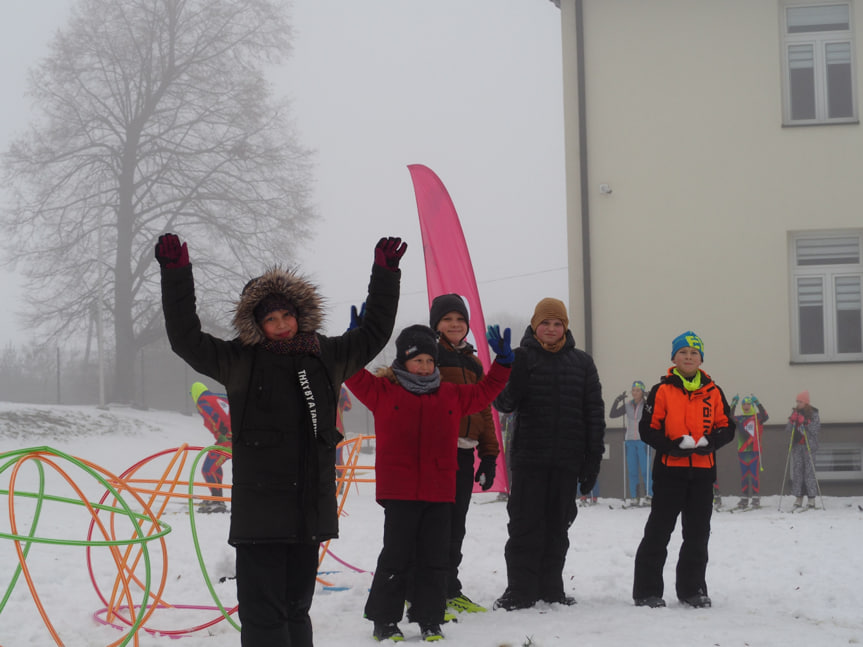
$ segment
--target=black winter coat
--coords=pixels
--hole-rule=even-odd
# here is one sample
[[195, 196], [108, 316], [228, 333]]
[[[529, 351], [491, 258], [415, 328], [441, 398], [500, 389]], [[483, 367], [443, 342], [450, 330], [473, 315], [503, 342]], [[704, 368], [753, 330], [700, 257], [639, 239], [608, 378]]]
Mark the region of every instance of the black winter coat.
[[292, 273], [276, 268], [249, 283], [241, 296], [234, 323], [241, 335], [229, 342], [203, 332], [196, 311], [192, 266], [162, 270], [162, 300], [167, 332], [173, 350], [195, 370], [224, 384], [229, 401], [233, 436], [233, 477], [229, 544], [265, 542], [316, 543], [339, 536], [335, 479], [335, 447], [342, 439], [335, 422], [341, 383], [372, 360], [382, 349], [392, 333], [398, 304], [400, 273], [373, 266], [364, 319], [359, 327], [340, 336], [328, 337], [316, 334], [321, 353], [277, 354], [266, 350], [259, 342], [264, 336], [252, 317], [255, 304], [273, 290], [284, 293], [298, 308], [299, 331], [311, 332], [321, 322], [320, 301], [314, 287]]
[[532, 328], [528, 327], [515, 354], [511, 375], [506, 387], [494, 402], [495, 408], [505, 413], [515, 413], [511, 453], [512, 468], [528, 467], [561, 468], [580, 474], [586, 472], [598, 472], [604, 448], [605, 412], [598, 373], [592, 357], [585, 352], [576, 348], [572, 334], [567, 329], [564, 347], [557, 352], [546, 351], [536, 339]]

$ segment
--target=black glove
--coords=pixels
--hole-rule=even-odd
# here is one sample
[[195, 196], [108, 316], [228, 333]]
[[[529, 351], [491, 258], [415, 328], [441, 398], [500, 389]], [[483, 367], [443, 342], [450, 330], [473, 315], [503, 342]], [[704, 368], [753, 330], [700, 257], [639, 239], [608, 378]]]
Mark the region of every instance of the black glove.
[[616, 397], [614, 402], [615, 404], [620, 401], [625, 400], [627, 393], [625, 390], [624, 392], [619, 395]]
[[375, 248], [374, 255], [374, 264], [384, 267], [392, 271], [398, 271], [399, 262], [407, 248], [407, 243], [402, 243], [401, 238], [396, 237], [380, 238]]
[[586, 468], [579, 477], [580, 490], [582, 495], [587, 495], [592, 491], [596, 484], [598, 477], [599, 469], [590, 468]]
[[681, 448], [681, 444], [687, 437], [691, 439], [689, 436], [681, 436], [670, 443], [668, 449], [664, 452], [670, 456], [681, 457], [691, 456], [695, 452], [695, 448]]
[[705, 434], [696, 446], [694, 453], [701, 455], [707, 455], [713, 453], [715, 450], [715, 444], [713, 439], [711, 435]]
[[160, 236], [155, 247], [155, 256], [161, 267], [171, 269], [184, 267], [190, 264], [186, 242], [181, 244], [178, 236], [172, 233], [167, 233]]
[[493, 484], [496, 473], [496, 457], [492, 456], [484, 456], [481, 459], [475, 475], [475, 482], [479, 483], [483, 491], [487, 491]]
[[365, 302], [363, 302], [358, 313], [356, 306], [351, 305], [351, 313], [349, 325], [347, 329], [348, 332], [352, 330], [361, 326], [364, 319], [365, 313]]

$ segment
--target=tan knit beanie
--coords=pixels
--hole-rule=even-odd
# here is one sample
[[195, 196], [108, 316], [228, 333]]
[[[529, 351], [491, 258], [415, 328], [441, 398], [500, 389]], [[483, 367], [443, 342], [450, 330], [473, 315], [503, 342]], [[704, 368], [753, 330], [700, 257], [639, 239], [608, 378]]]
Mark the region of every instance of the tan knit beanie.
[[569, 321], [566, 307], [562, 301], [554, 298], [544, 298], [536, 305], [534, 314], [531, 320], [531, 327], [535, 332], [537, 327], [543, 320], [550, 319], [558, 319], [562, 321], [567, 330], [569, 327]]

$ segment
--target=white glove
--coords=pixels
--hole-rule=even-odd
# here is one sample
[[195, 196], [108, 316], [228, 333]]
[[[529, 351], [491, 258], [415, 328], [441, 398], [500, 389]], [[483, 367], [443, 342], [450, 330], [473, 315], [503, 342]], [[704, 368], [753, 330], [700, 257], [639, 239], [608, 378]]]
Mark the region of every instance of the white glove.
[[702, 436], [695, 445], [696, 448], [701, 447], [707, 446], [708, 445], [708, 441], [706, 437], [707, 436]]
[[696, 447], [696, 443], [694, 439], [693, 439], [691, 435], [683, 435], [679, 444], [679, 448], [685, 450], [689, 449], [693, 449]]

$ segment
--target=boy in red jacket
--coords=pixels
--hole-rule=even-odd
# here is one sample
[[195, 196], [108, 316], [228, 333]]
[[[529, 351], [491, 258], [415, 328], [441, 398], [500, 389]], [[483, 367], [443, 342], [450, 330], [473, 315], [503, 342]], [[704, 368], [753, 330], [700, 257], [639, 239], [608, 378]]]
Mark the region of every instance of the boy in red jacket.
[[463, 385], [441, 382], [437, 361], [438, 350], [436, 334], [428, 326], [414, 325], [404, 329], [396, 340], [397, 355], [391, 366], [380, 370], [376, 376], [363, 369], [346, 381], [346, 385], [375, 416], [376, 450], [376, 498], [385, 511], [383, 544], [365, 608], [365, 616], [374, 622], [374, 639], [403, 640], [403, 635], [397, 624], [402, 618], [410, 570], [415, 572], [411, 611], [412, 620], [419, 623], [423, 641], [443, 638], [440, 626], [445, 613], [451, 509], [455, 498], [458, 434], [461, 417], [487, 407], [506, 384], [513, 356], [509, 328], [501, 335], [497, 326], [488, 327], [488, 342], [498, 356], [487, 376], [477, 384]]
[[653, 469], [654, 493], [651, 509], [635, 559], [633, 597], [636, 606], [663, 607], [663, 570], [667, 555], [667, 546], [679, 515], [681, 519], [683, 538], [676, 569], [676, 594], [681, 603], [698, 608], [711, 607], [705, 579], [713, 499], [713, 484], [716, 480], [715, 451], [734, 439], [735, 425], [722, 389], [699, 367], [703, 361], [704, 342], [693, 331], [686, 331], [673, 340], [671, 356], [673, 365], [659, 383], [651, 389], [639, 425], [641, 439], [656, 450]]

